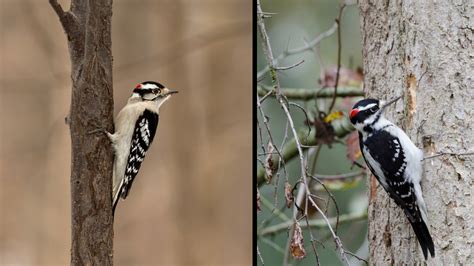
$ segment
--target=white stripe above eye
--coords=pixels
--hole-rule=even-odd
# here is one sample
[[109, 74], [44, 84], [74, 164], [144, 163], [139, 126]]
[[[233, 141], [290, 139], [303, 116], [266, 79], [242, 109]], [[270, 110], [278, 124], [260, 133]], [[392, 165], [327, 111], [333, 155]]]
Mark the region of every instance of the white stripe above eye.
[[375, 106], [377, 106], [377, 104], [375, 103], [373, 103], [366, 106], [362, 107], [360, 107], [358, 109], [359, 111], [363, 111], [371, 108]]
[[141, 89], [155, 89], [159, 87], [154, 84], [149, 84], [149, 83], [147, 84], [141, 84]]

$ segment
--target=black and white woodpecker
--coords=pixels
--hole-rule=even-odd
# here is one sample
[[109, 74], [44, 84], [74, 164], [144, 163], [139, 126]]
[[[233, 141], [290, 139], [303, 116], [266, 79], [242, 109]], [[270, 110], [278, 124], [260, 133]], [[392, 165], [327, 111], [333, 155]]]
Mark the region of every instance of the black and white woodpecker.
[[113, 190], [112, 201], [114, 214], [119, 198], [125, 199], [130, 191], [133, 182], [139, 170], [147, 151], [152, 143], [155, 135], [159, 119], [159, 109], [161, 105], [170, 99], [171, 95], [179, 91], [170, 90], [161, 84], [153, 81], [147, 81], [136, 85], [127, 103], [118, 114], [115, 120], [115, 126], [116, 130], [113, 134], [106, 132], [112, 143], [115, 154], [113, 173]]
[[365, 99], [358, 102], [354, 105], [350, 113], [350, 121], [358, 131], [359, 137], [360, 149], [368, 167], [377, 179], [381, 185], [398, 206], [402, 208], [410, 223], [421, 246], [425, 259], [427, 259], [428, 249], [432, 257], [435, 257], [434, 245], [428, 229], [427, 214], [427, 209], [422, 194], [420, 183], [422, 176], [422, 166], [423, 152], [415, 146], [404, 131], [385, 118], [384, 119], [383, 113], [386, 107], [400, 98], [397, 98], [387, 103], [373, 99]]

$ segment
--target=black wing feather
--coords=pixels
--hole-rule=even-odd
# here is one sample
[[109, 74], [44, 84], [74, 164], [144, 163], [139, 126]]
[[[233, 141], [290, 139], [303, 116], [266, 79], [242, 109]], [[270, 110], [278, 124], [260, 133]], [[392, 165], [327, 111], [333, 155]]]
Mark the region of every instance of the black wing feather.
[[133, 181], [137, 174], [141, 166], [143, 160], [147, 151], [151, 145], [155, 135], [159, 119], [158, 114], [145, 109], [142, 115], [140, 115], [136, 123], [133, 134], [131, 142], [130, 151], [128, 158], [128, 163], [125, 170], [125, 175], [124, 182], [121, 188], [120, 197], [124, 199], [126, 198], [131, 188]]
[[[390, 185], [387, 187], [383, 186], [383, 183], [379, 180], [384, 177], [379, 177], [365, 157], [364, 152], [362, 153], [371, 171], [389, 194], [396, 202], [396, 203], [402, 207], [411, 202], [411, 197], [402, 198], [401, 196], [413, 194], [411, 185], [404, 179], [403, 175], [407, 165], [405, 156], [398, 139], [394, 137], [388, 132], [378, 130], [380, 131], [373, 131], [363, 143], [366, 147], [372, 157], [379, 163], [387, 184]], [[361, 152], [363, 151], [362, 138], [360, 137]], [[397, 187], [396, 191], [392, 190], [392, 188]]]
[[400, 143], [399, 139], [393, 136], [387, 131], [380, 130], [371, 132], [364, 143], [359, 132], [359, 138], [361, 150], [363, 152], [363, 145], [366, 146], [371, 156], [379, 163], [388, 187], [384, 186], [380, 181], [382, 177], [378, 176], [373, 167], [365, 157], [364, 152], [362, 153], [368, 166], [371, 171], [391, 197], [403, 210], [414, 230], [423, 252], [425, 259], [427, 258], [427, 252], [428, 248], [434, 258], [434, 245], [426, 224], [423, 220], [417, 203], [413, 185], [405, 180], [403, 176], [407, 166], [406, 158]]

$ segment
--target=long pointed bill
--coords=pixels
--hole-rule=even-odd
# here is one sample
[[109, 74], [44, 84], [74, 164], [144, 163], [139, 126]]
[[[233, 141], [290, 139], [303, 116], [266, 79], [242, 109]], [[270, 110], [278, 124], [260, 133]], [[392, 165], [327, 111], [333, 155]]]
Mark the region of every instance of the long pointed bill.
[[170, 90], [167, 88], [162, 89], [164, 90], [164, 92], [163, 96], [166, 96], [177, 93], [179, 92], [175, 90]]
[[402, 96], [398, 96], [400, 97], [396, 97], [395, 99], [391, 100], [383, 105], [381, 108], [381, 111], [385, 110], [385, 108], [399, 100]]

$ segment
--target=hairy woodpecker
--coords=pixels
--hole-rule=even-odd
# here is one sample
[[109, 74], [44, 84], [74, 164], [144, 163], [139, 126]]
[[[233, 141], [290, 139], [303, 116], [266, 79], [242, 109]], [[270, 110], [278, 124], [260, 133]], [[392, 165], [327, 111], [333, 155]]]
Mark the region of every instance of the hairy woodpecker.
[[402, 208], [410, 223], [421, 246], [425, 259], [427, 259], [428, 249], [433, 258], [435, 255], [433, 242], [427, 226], [427, 211], [425, 203], [423, 199], [420, 185], [420, 181], [422, 176], [422, 166], [423, 152], [415, 146], [403, 130], [398, 127], [384, 117], [383, 112], [386, 107], [400, 98], [397, 98], [387, 103], [373, 99], [365, 99], [358, 102], [354, 105], [350, 113], [350, 121], [358, 131], [359, 137], [360, 149], [368, 167], [385, 190], [398, 206]]
[[111, 141], [114, 149], [115, 155], [113, 174], [113, 192], [112, 199], [114, 214], [119, 198], [126, 198], [131, 188], [133, 181], [137, 174], [143, 161], [147, 151], [152, 143], [155, 135], [159, 119], [159, 107], [170, 98], [170, 96], [178, 91], [170, 90], [161, 84], [151, 81], [147, 81], [139, 84], [133, 89], [133, 92], [127, 103], [118, 114], [115, 121], [116, 131], [114, 134], [107, 132], [106, 133]]

